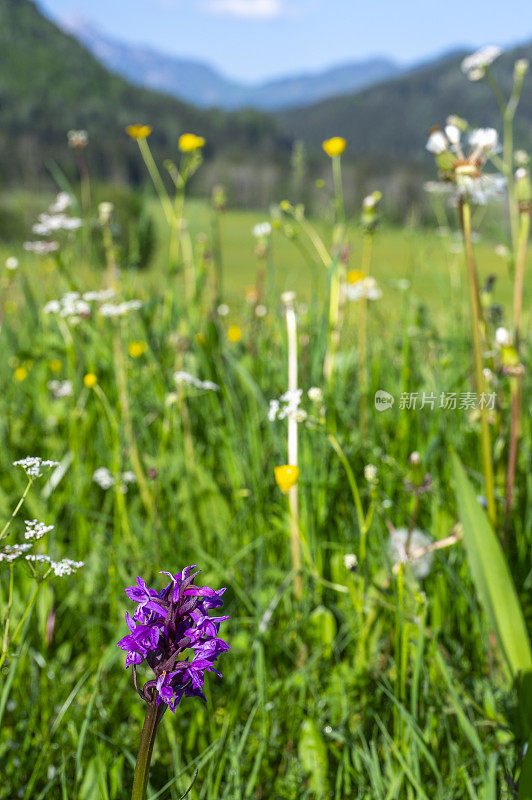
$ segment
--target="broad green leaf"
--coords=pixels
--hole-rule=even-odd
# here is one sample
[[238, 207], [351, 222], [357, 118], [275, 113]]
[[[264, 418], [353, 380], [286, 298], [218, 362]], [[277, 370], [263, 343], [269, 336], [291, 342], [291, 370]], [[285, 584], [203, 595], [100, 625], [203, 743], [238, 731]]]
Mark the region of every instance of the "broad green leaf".
[[532, 652], [525, 622], [510, 571], [500, 544], [491, 526], [485, 513], [478, 502], [473, 488], [458, 457], [452, 452], [452, 459], [458, 507], [470, 569], [480, 601], [496, 634], [503, 655], [513, 678], [520, 672], [524, 673], [532, 668]]
[[320, 734], [316, 724], [312, 719], [307, 719], [302, 722], [298, 750], [299, 756], [304, 772], [310, 776], [310, 787], [315, 796], [321, 799], [328, 796], [327, 775], [328, 768], [326, 747]]

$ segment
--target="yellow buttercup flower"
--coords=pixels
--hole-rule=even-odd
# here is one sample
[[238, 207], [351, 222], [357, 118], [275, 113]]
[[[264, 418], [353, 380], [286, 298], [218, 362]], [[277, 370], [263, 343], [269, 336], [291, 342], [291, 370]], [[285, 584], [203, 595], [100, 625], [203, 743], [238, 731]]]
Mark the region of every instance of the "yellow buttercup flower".
[[139, 358], [147, 351], [148, 347], [146, 341], [134, 341], [129, 344], [128, 349], [129, 355], [133, 358]]
[[204, 147], [206, 142], [204, 138], [195, 134], [189, 133], [185, 133], [180, 136], [178, 144], [181, 151], [185, 153], [194, 152]]
[[361, 270], [357, 269], [353, 269], [348, 272], [346, 277], [348, 284], [353, 284], [357, 283], [365, 278], [365, 273]]
[[16, 368], [14, 372], [14, 376], [16, 381], [21, 382], [25, 380], [28, 376], [28, 371], [26, 367], [24, 366], [20, 366]]
[[347, 146], [347, 142], [345, 138], [341, 137], [333, 137], [329, 139], [324, 141], [322, 145], [323, 149], [328, 156], [332, 157], [337, 157], [343, 154]]
[[92, 373], [88, 373], [84, 376], [83, 381], [85, 386], [90, 389], [93, 388], [97, 384], [98, 380], [96, 375]]
[[299, 468], [297, 466], [287, 465], [282, 465], [274, 467], [274, 474], [276, 482], [281, 491], [286, 494], [297, 484], [299, 478], [300, 472]]
[[227, 331], [227, 337], [228, 341], [232, 343], [236, 343], [241, 340], [242, 334], [241, 328], [237, 325], [231, 325]]
[[50, 369], [53, 373], [57, 373], [61, 371], [62, 367], [62, 363], [60, 359], [52, 359], [49, 365]]
[[136, 140], [142, 140], [147, 138], [152, 132], [153, 128], [149, 125], [138, 124], [129, 125], [126, 129], [126, 133], [132, 138]]

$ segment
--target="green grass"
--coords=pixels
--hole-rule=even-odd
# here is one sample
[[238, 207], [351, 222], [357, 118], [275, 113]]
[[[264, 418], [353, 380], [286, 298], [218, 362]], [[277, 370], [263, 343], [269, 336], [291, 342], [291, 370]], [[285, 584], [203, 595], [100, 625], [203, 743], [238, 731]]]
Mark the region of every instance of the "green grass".
[[[181, 273], [167, 272], [163, 243], [150, 270], [122, 272], [119, 298], [141, 297], [144, 306], [116, 322], [94, 315], [74, 326], [41, 311], [44, 303], [75, 286], [100, 289], [107, 277], [101, 263], [86, 263], [79, 245], [62, 249], [62, 264], [5, 248], [1, 257], [18, 253], [22, 263], [16, 274], [1, 273], [5, 314], [0, 355], [0, 520], [6, 519], [24, 488], [23, 475], [10, 464], [29, 453], [59, 460], [66, 470], [51, 494], [45, 477], [34, 484], [8, 541], [21, 541], [24, 520], [36, 517], [56, 526], [47, 539], [52, 555], [85, 561], [78, 575], [45, 583], [0, 675], [0, 798], [127, 799], [144, 711], [115, 643], [125, 634], [124, 612], [131, 609], [122, 589], [139, 575], [161, 588], [159, 572], [198, 563], [205, 584], [228, 586], [225, 637], [233, 648], [219, 663], [224, 679], [207, 679], [207, 705], [188, 699], [163, 719], [154, 754], [148, 798], [180, 798], [199, 767], [193, 800], [252, 798], [452, 799], [510, 797], [504, 778], [517, 772], [524, 735], [509, 732], [516, 701], [476, 596], [462, 543], [436, 552], [430, 575], [419, 582], [409, 567], [395, 575], [388, 555], [388, 522], [399, 528], [414, 523], [434, 539], [447, 537], [458, 520], [448, 453], [451, 446], [459, 453], [478, 492], [483, 493], [477, 417], [466, 411], [392, 409], [379, 414], [370, 403], [368, 432], [362, 430], [357, 358], [357, 305], [347, 309], [334, 382], [323, 382], [327, 310], [324, 269], [276, 230], [270, 255], [276, 280], [265, 300], [269, 313], [258, 320], [243, 296], [254, 283], [257, 265], [251, 228], [265, 216], [230, 210], [220, 219], [229, 318], [220, 318], [212, 307], [210, 259], [201, 259], [201, 231], [212, 247], [210, 214], [205, 204], [191, 202], [189, 214], [198, 280], [195, 302], [185, 303]], [[471, 353], [466, 284], [461, 255], [433, 231], [384, 229], [376, 235], [373, 268], [384, 297], [369, 308], [369, 399], [379, 387], [394, 393], [471, 391]], [[268, 422], [268, 402], [286, 390], [286, 340], [279, 293], [294, 288], [307, 307], [298, 311], [300, 387], [323, 386], [326, 413], [300, 428], [300, 525], [304, 548], [304, 593], [298, 602], [292, 592], [287, 502], [274, 483], [273, 467], [286, 461], [286, 422]], [[530, 617], [531, 488], [528, 473], [530, 417], [525, 417], [507, 554], [519, 597]], [[492, 422], [498, 506], [502, 514], [507, 453], [510, 388], [495, 348], [486, 360], [496, 376], [497, 407]], [[503, 261], [487, 241], [477, 247], [480, 276], [500, 275], [493, 299], [508, 308], [512, 286]], [[136, 468], [139, 481], [126, 493], [100, 490], [91, 477], [101, 465], [115, 473]], [[218, 393], [186, 392], [169, 404], [176, 369], [217, 382]], [[34, 583], [16, 563], [11, 635], [28, 602]], [[364, 512], [373, 513], [364, 556], [355, 499], [359, 491]], [[73, 395], [56, 401], [46, 386], [51, 379], [72, 380]], [[351, 268], [360, 265], [361, 237], [355, 223], [350, 224]], [[9, 569], [0, 564], [0, 609], [8, 603]], [[418, 484], [428, 472], [432, 477], [431, 489], [416, 499], [407, 482]], [[136, 360], [126, 353], [131, 341], [147, 341], [148, 351]], [[231, 344], [225, 335], [230, 321], [242, 326], [242, 342]], [[359, 571], [350, 574], [342, 559], [347, 552], [359, 555]], [[363, 466], [372, 463], [379, 471], [376, 485], [365, 480]], [[82, 376], [95, 373], [98, 388], [86, 389]], [[418, 472], [408, 461], [413, 450], [422, 456]], [[27, 368], [26, 380], [15, 381], [14, 370]]]

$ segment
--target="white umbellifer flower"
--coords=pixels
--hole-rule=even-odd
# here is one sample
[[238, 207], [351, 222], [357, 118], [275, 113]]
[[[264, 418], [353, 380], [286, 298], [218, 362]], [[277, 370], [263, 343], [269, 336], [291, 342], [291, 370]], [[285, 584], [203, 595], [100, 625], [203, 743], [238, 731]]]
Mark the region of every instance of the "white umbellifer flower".
[[23, 544], [4, 545], [0, 553], [0, 562], [12, 563], [23, 556], [28, 550], [32, 548], [32, 543], [21, 543]]
[[122, 473], [121, 474], [121, 480], [126, 484], [132, 483], [136, 483], [137, 481], [135, 474], [131, 471], [126, 471]]
[[376, 483], [378, 475], [377, 467], [371, 464], [367, 464], [364, 468], [364, 476], [366, 480], [370, 483]]
[[461, 134], [460, 129], [456, 125], [448, 124], [445, 128], [445, 134], [447, 138], [451, 145], [456, 146], [460, 144]]
[[416, 551], [426, 548], [433, 542], [432, 538], [420, 530], [416, 528], [409, 532], [408, 528], [398, 528], [390, 536], [388, 547], [389, 556], [394, 563], [410, 563], [413, 572], [416, 578], [421, 579], [427, 577], [431, 570], [433, 562], [433, 553], [430, 551], [416, 557]]
[[27, 241], [23, 243], [23, 247], [26, 251], [33, 252], [39, 255], [46, 255], [59, 249], [59, 243], [52, 241]]
[[109, 470], [105, 467], [99, 467], [93, 474], [93, 481], [105, 491], [111, 488], [115, 485], [115, 478]]
[[263, 222], [254, 226], [252, 231], [254, 237], [259, 238], [263, 238], [269, 236], [272, 232], [272, 225], [268, 222]]
[[472, 131], [469, 135], [469, 143], [472, 147], [482, 151], [483, 158], [487, 157], [498, 149], [499, 145], [498, 132], [493, 128], [480, 128]]
[[115, 289], [104, 289], [106, 290], [94, 291], [89, 291], [85, 292], [82, 296], [83, 300], [90, 302], [101, 302], [109, 300], [113, 298], [116, 294]]
[[503, 327], [498, 327], [495, 334], [496, 341], [499, 345], [504, 347], [508, 347], [512, 345], [512, 339], [510, 334], [508, 330]]
[[358, 566], [358, 557], [354, 554], [345, 554], [343, 559], [344, 561], [344, 565], [347, 570], [351, 572], [355, 572]]
[[318, 404], [323, 403], [323, 390], [319, 387], [311, 387], [307, 393], [309, 398], [313, 403]]
[[525, 150], [517, 150], [514, 154], [514, 158], [516, 166], [521, 166], [525, 167], [529, 165], [530, 158], [528, 154]]
[[222, 317], [224, 317], [228, 315], [230, 311], [230, 309], [228, 305], [224, 303], [223, 303], [218, 306], [217, 311], [218, 315]]
[[35, 541], [42, 538], [54, 529], [54, 525], [47, 525], [34, 519], [35, 520], [26, 520], [25, 523], [26, 528], [25, 531], [25, 539]]
[[256, 317], [261, 318], [265, 317], [267, 314], [267, 309], [265, 305], [261, 304], [257, 305], [254, 312]]
[[431, 133], [428, 140], [426, 144], [426, 149], [431, 153], [435, 155], [439, 155], [446, 151], [449, 143], [444, 133], [440, 130], [436, 130]]
[[282, 395], [278, 400], [271, 400], [269, 410], [268, 417], [270, 421], [279, 420], [283, 420], [287, 418], [294, 419], [299, 422], [303, 421], [307, 417], [306, 412], [299, 408], [303, 392], [302, 388], [295, 390], [289, 390]]
[[527, 169], [523, 167], [521, 167], [516, 170], [515, 175], [515, 180], [518, 181], [523, 179], [527, 177], [528, 173]]
[[174, 380], [178, 385], [183, 384], [187, 384], [201, 390], [212, 391], [219, 391], [219, 386], [211, 381], [202, 381], [189, 373], [183, 371], [174, 372]]
[[51, 214], [59, 214], [64, 212], [71, 204], [71, 199], [70, 195], [66, 192], [59, 192], [55, 200], [48, 209]]
[[69, 217], [62, 213], [56, 214], [49, 214], [45, 213], [39, 215], [37, 223], [32, 226], [32, 232], [38, 235], [47, 236], [54, 232], [62, 230], [71, 231], [79, 229], [83, 223], [80, 218]]
[[49, 381], [47, 385], [55, 399], [61, 399], [73, 395], [73, 386], [71, 381], [67, 380], [63, 381], [53, 380]]
[[486, 46], [463, 59], [461, 66], [462, 71], [470, 80], [477, 81], [484, 77], [485, 71], [503, 52], [501, 48], [497, 46]]
[[344, 286], [346, 298], [351, 301], [356, 301], [363, 298], [372, 301], [379, 300], [382, 296], [382, 292], [374, 278], [369, 276], [353, 284], [346, 283]]
[[84, 562], [77, 562], [70, 559], [64, 559], [58, 562], [50, 561], [50, 566], [56, 577], [61, 577], [71, 575], [84, 566]]
[[130, 301], [126, 301], [116, 305], [115, 304], [105, 303], [99, 308], [99, 313], [106, 317], [115, 317], [124, 315], [131, 311], [140, 309], [143, 303], [139, 300], [132, 300]]
[[43, 309], [43, 313], [48, 314], [59, 314], [62, 318], [81, 317], [88, 317], [91, 312], [91, 306], [84, 300], [83, 300], [78, 292], [68, 292], [59, 300], [53, 300], [48, 302]]
[[6, 259], [5, 264], [5, 265], [7, 269], [13, 271], [17, 269], [19, 265], [19, 261], [17, 257], [11, 256]]
[[413, 451], [409, 457], [409, 463], [416, 466], [421, 464], [421, 456], [419, 452], [417, 451]]
[[372, 194], [367, 196], [363, 199], [363, 200], [362, 204], [363, 208], [367, 210], [375, 207], [379, 199]]
[[59, 466], [59, 462], [49, 460], [45, 460], [39, 457], [31, 457], [30, 456], [12, 463], [15, 466], [20, 466], [29, 478], [38, 478], [45, 472], [43, 471]]

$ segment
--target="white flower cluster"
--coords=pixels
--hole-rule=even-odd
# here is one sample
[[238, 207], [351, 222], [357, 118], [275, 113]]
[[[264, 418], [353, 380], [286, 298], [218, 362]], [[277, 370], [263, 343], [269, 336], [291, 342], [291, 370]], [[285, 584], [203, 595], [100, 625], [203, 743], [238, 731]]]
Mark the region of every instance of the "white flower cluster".
[[46, 314], [57, 314], [62, 317], [73, 321], [90, 316], [92, 310], [91, 303], [96, 302], [101, 302], [100, 312], [103, 313], [110, 304], [106, 302], [114, 297], [115, 293], [113, 289], [107, 289], [98, 291], [88, 291], [82, 294], [76, 291], [67, 292], [61, 299], [49, 301], [44, 307], [42, 311]]
[[36, 541], [42, 538], [54, 529], [54, 525], [47, 525], [34, 519], [35, 520], [26, 520], [25, 523], [26, 527], [24, 536], [26, 540]]
[[484, 77], [486, 69], [501, 55], [503, 51], [500, 47], [491, 45], [482, 48], [463, 59], [461, 66], [462, 72], [472, 81], [479, 81]]
[[136, 300], [126, 301], [118, 304], [104, 303], [99, 309], [99, 313], [106, 317], [115, 317], [122, 316], [133, 310], [139, 310], [142, 306], [142, 301], [134, 299]]
[[50, 241], [26, 241], [23, 245], [24, 249], [29, 252], [33, 252], [39, 255], [46, 255], [50, 253], [58, 250], [59, 246], [58, 242]]
[[96, 469], [93, 475], [93, 481], [105, 491], [109, 490], [115, 486], [118, 486], [121, 492], [125, 494], [128, 490], [128, 484], [136, 482], [136, 478], [134, 473], [130, 471], [126, 471], [118, 475], [114, 475], [105, 467], [101, 467]]
[[37, 478], [41, 476], [45, 470], [47, 470], [59, 466], [59, 462], [48, 460], [44, 460], [39, 457], [31, 457], [29, 456], [23, 459], [12, 463], [14, 464], [12, 465], [21, 467], [25, 471], [27, 476], [31, 478]]
[[42, 564], [47, 564], [56, 577], [61, 577], [73, 574], [78, 570], [84, 566], [84, 562], [77, 562], [71, 559], [63, 559], [60, 561], [53, 561], [48, 555], [42, 554], [28, 554], [24, 558], [30, 562]]
[[6, 269], [10, 270], [11, 271], [15, 271], [18, 267], [19, 265], [19, 261], [17, 257], [11, 256], [6, 259], [5, 264]]
[[496, 341], [499, 346], [504, 347], [510, 347], [512, 344], [512, 338], [508, 330], [504, 327], [500, 327], [496, 329], [495, 337]]
[[24, 544], [4, 545], [2, 550], [0, 552], [0, 562], [12, 563], [22, 557], [33, 546], [29, 543], [22, 543]]
[[68, 380], [61, 381], [53, 380], [48, 382], [47, 386], [50, 391], [55, 399], [61, 399], [72, 395], [73, 391], [73, 387], [72, 382]]
[[91, 310], [90, 304], [83, 298], [79, 292], [67, 292], [61, 299], [49, 301], [43, 308], [44, 314], [57, 314], [63, 318], [80, 317], [86, 317], [90, 316]]
[[307, 416], [306, 412], [300, 407], [303, 391], [301, 388], [296, 390], [288, 390], [278, 399], [271, 400], [269, 408], [268, 417], [270, 421], [289, 419], [294, 419], [298, 422], [304, 421]]
[[356, 301], [364, 298], [371, 301], [379, 300], [382, 296], [382, 291], [373, 277], [368, 276], [352, 284], [347, 282], [344, 286], [345, 296], [350, 301]]
[[263, 222], [254, 226], [252, 231], [255, 238], [264, 238], [269, 236], [272, 232], [272, 225], [268, 222]]
[[219, 386], [210, 380], [202, 381], [189, 373], [182, 371], [174, 372], [174, 380], [178, 385], [187, 384], [192, 386], [200, 390], [213, 391], [219, 391]]

